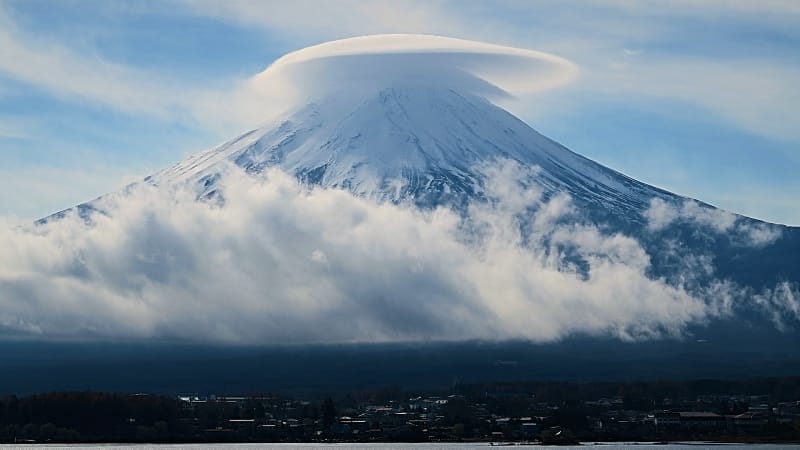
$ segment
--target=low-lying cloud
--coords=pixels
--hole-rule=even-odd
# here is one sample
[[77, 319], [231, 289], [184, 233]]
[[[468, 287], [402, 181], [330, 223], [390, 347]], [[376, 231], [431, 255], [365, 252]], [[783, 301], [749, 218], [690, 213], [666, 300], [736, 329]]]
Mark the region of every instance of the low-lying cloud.
[[[519, 180], [530, 174], [514, 164], [506, 163], [487, 171], [489, 201], [471, 205], [465, 216], [443, 208], [428, 211], [355, 197], [344, 190], [308, 188], [275, 169], [256, 179], [231, 166], [219, 181], [223, 202], [196, 200], [197, 193], [188, 187], [170, 188], [141, 184], [99, 201], [89, 224], [73, 213], [44, 225], [1, 228], [0, 237], [0, 335], [7, 337], [116, 339], [171, 339], [256, 344], [454, 340], [470, 339], [552, 341], [574, 333], [615, 336], [628, 340], [682, 335], [687, 326], [731, 310], [679, 285], [646, 275], [651, 259], [635, 239], [567, 219], [576, 213], [568, 196], [544, 201], [536, 190], [520, 189]], [[762, 299], [771, 309], [797, 309], [797, 294], [789, 286]], [[732, 291], [719, 288], [718, 298]]]
[[781, 237], [782, 233], [779, 226], [740, 217], [732, 213], [720, 209], [704, 206], [693, 200], [685, 200], [678, 205], [672, 204], [658, 198], [653, 198], [648, 209], [644, 213], [649, 231], [659, 232], [675, 222], [687, 222], [704, 226], [718, 233], [727, 233], [734, 238], [737, 244], [754, 247], [761, 247], [771, 244]]

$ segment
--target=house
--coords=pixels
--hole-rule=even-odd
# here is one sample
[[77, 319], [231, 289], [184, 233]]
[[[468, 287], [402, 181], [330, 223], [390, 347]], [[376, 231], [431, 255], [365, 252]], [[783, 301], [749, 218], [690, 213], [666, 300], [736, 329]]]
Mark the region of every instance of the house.
[[718, 431], [726, 429], [726, 421], [724, 416], [711, 412], [679, 412], [680, 427], [685, 430], [698, 431]]
[[655, 415], [654, 421], [656, 428], [661, 429], [665, 429], [676, 428], [680, 426], [680, 414], [675, 412], [657, 412]]

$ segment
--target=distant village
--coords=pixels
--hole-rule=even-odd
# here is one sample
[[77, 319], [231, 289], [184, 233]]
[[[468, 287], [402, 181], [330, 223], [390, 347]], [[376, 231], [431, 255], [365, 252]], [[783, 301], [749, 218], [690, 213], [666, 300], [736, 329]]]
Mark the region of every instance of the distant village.
[[481, 441], [494, 444], [526, 442], [548, 444], [611, 441], [641, 441], [800, 442], [800, 378], [733, 381], [707, 381], [656, 383], [492, 383], [457, 385], [445, 390], [420, 392], [395, 388], [327, 395], [290, 396], [286, 394], [258, 394], [243, 396], [184, 394], [173, 396], [138, 394], [108, 394], [87, 392], [55, 393], [20, 398], [0, 397], [0, 442], [408, 442]]
[[[559, 444], [587, 441], [672, 441], [676, 440], [765, 441], [800, 441], [800, 399], [772, 404], [768, 395], [704, 395], [691, 399], [663, 399], [666, 409], [650, 410], [631, 409], [621, 397], [602, 398], [573, 405], [537, 401], [536, 396], [526, 396], [522, 393], [506, 393], [517, 404], [524, 395], [527, 403], [524, 414], [506, 414], [501, 401], [488, 402], [458, 394], [443, 396], [420, 396], [382, 402], [367, 401], [340, 408], [330, 399], [319, 404], [276, 397], [214, 397], [180, 396], [180, 402], [185, 413], [182, 420], [198, 436], [203, 435], [212, 440], [225, 441], [255, 440], [300, 442], [321, 441], [365, 442], [376, 441], [447, 441], [532, 442]], [[235, 416], [208, 429], [208, 412], [226, 409]]]

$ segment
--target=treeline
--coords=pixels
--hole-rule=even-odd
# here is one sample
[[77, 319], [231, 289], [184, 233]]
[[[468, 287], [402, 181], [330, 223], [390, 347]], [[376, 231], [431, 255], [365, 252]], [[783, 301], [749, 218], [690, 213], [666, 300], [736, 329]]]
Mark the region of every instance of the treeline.
[[773, 403], [800, 400], [800, 377], [777, 377], [773, 378], [732, 379], [725, 380], [709, 379], [677, 381], [576, 383], [572, 382], [513, 382], [457, 384], [452, 388], [452, 392], [474, 398], [485, 396], [498, 396], [520, 394], [535, 396], [538, 401], [550, 403], [570, 403], [603, 398], [621, 397], [633, 410], [634, 403], [643, 403], [652, 406], [666, 399], [695, 399], [699, 396], [727, 395], [766, 396], [768, 401]]
[[176, 399], [161, 396], [84, 392], [56, 392], [20, 398], [13, 396], [0, 398], [0, 442], [59, 442], [160, 441], [181, 440], [176, 434], [180, 417], [180, 407]]

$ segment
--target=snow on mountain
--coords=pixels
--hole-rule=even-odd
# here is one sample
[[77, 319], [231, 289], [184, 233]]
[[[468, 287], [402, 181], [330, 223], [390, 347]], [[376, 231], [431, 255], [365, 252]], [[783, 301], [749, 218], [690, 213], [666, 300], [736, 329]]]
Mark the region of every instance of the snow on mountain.
[[433, 204], [481, 193], [483, 179], [476, 167], [501, 159], [511, 159], [527, 166], [541, 168], [534, 181], [548, 195], [565, 192], [576, 198], [616, 213], [642, 211], [653, 197], [673, 198], [669, 194], [636, 181], [574, 153], [540, 134], [505, 110], [478, 96], [438, 87], [388, 87], [379, 90], [355, 105], [341, 101], [335, 96], [300, 107], [286, 119], [270, 123], [221, 145], [191, 157], [149, 178], [152, 183], [163, 184], [191, 180], [203, 183], [206, 193], [214, 189], [214, 177], [223, 162], [232, 162], [252, 173], [261, 173], [265, 168], [275, 166], [295, 174], [302, 180], [325, 187], [345, 188], [358, 195], [393, 201], [411, 199], [421, 204]]

